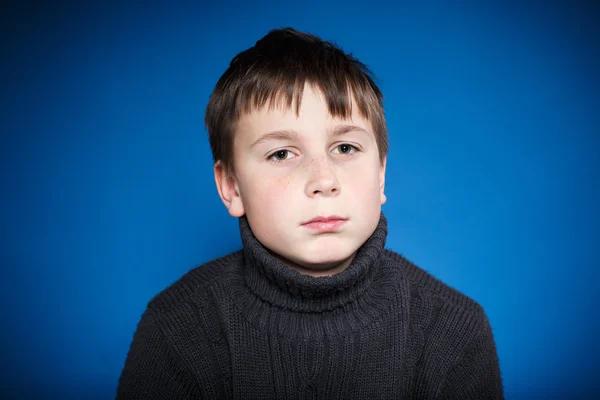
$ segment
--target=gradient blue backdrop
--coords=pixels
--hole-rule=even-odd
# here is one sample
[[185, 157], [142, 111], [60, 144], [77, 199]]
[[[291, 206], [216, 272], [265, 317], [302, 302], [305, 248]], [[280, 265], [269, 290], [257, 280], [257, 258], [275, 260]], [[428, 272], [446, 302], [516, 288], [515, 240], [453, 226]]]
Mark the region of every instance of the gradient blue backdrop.
[[600, 91], [599, 12], [594, 5], [457, 5], [453, 2], [387, 6], [358, 2], [221, 2], [217, 5], [139, 6], [43, 5], [28, 1], [2, 9], [1, 29], [0, 246], [1, 396], [111, 399], [137, 323], [149, 299], [190, 269], [240, 247], [236, 220], [228, 216], [214, 188], [211, 154], [202, 121], [208, 95], [233, 56], [276, 27], [291, 26], [332, 39], [367, 63], [378, 76], [384, 95], [390, 134], [386, 213], [391, 228], [387, 245], [482, 304], [489, 314], [496, 338], [507, 398], [587, 398], [600, 395], [599, 373], [598, 268], [600, 181]]

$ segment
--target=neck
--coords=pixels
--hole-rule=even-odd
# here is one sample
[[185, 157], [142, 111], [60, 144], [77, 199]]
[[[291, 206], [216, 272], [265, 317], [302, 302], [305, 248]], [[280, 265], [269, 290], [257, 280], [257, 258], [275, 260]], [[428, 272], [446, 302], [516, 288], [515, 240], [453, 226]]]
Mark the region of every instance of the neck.
[[[311, 265], [311, 270], [292, 268], [297, 266], [277, 258], [257, 240], [245, 218], [240, 218], [240, 228], [243, 246], [240, 260], [231, 271], [232, 284], [231, 295], [241, 313], [259, 330], [268, 329], [280, 335], [303, 337], [338, 336], [359, 329], [376, 320], [389, 308], [390, 299], [395, 296], [396, 280], [388, 277], [397, 268], [390, 268], [384, 247], [387, 233], [386, 219], [382, 215], [376, 229], [363, 245], [357, 250], [355, 255], [342, 263], [317, 271]], [[317, 278], [314, 273], [328, 274]]]
[[366, 242], [357, 250], [356, 254], [340, 263], [318, 270], [280, 260], [259, 242], [253, 233], [245, 217], [240, 218], [240, 228], [244, 250], [244, 279], [247, 287], [265, 302], [300, 312], [316, 312], [320, 310], [336, 308], [353, 301], [369, 288], [379, 268], [379, 261], [382, 255], [387, 234], [387, 222], [382, 213], [378, 226]]
[[269, 250], [268, 253], [285, 266], [303, 275], [314, 277], [323, 277], [336, 275], [344, 271], [352, 262], [356, 254], [354, 253], [346, 259], [333, 263], [306, 266], [292, 261], [281, 256]]

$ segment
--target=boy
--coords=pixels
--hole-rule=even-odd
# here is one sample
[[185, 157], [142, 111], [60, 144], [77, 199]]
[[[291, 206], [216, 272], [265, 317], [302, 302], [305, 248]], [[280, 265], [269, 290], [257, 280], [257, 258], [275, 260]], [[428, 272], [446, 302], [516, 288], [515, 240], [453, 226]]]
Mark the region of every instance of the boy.
[[244, 249], [192, 270], [151, 301], [139, 322], [119, 383], [118, 399], [259, 399], [341, 398], [372, 399], [401, 398], [432, 399], [501, 399], [503, 392], [496, 349], [487, 316], [477, 303], [447, 286], [397, 254], [384, 248], [388, 228], [380, 207], [386, 200], [384, 189], [387, 148], [387, 134], [381, 94], [365, 65], [328, 42], [291, 29], [273, 30], [251, 48], [237, 55], [217, 84], [208, 104], [205, 119], [215, 162], [214, 171], [218, 192], [230, 214], [238, 219]]

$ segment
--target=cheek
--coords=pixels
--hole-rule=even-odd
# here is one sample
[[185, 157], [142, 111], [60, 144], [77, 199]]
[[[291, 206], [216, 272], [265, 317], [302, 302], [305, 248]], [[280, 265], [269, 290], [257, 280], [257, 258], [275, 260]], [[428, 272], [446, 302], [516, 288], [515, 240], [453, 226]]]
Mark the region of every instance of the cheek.
[[368, 197], [372, 195], [372, 193], [378, 194], [379, 190], [379, 169], [370, 165], [360, 165], [358, 166], [354, 166], [345, 170], [345, 187], [349, 188], [353, 195], [357, 195], [363, 197]]
[[279, 206], [287, 204], [289, 205], [293, 198], [293, 193], [296, 189], [294, 186], [295, 180], [293, 175], [287, 176], [277, 176], [265, 177], [254, 180], [252, 184], [247, 187], [245, 199], [251, 206], [274, 210]]

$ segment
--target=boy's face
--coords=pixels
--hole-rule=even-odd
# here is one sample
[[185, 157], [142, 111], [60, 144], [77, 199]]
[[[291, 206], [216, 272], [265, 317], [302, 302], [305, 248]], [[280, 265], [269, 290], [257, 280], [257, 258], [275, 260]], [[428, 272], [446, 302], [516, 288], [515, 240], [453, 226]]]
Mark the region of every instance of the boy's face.
[[[331, 117], [322, 93], [306, 84], [298, 117], [293, 109], [266, 108], [241, 116], [235, 133], [234, 154], [236, 176], [229, 179], [219, 164], [215, 165], [215, 177], [220, 195], [232, 216], [240, 217], [245, 214], [252, 230], [258, 240], [286, 265], [302, 273], [317, 276], [329, 275], [342, 271], [351, 261], [356, 251], [376, 229], [380, 218], [381, 206], [384, 202], [385, 163], [381, 164], [375, 137], [370, 123], [355, 111], [348, 120]], [[329, 224], [305, 225], [315, 217], [339, 216], [343, 221], [333, 221]]]

